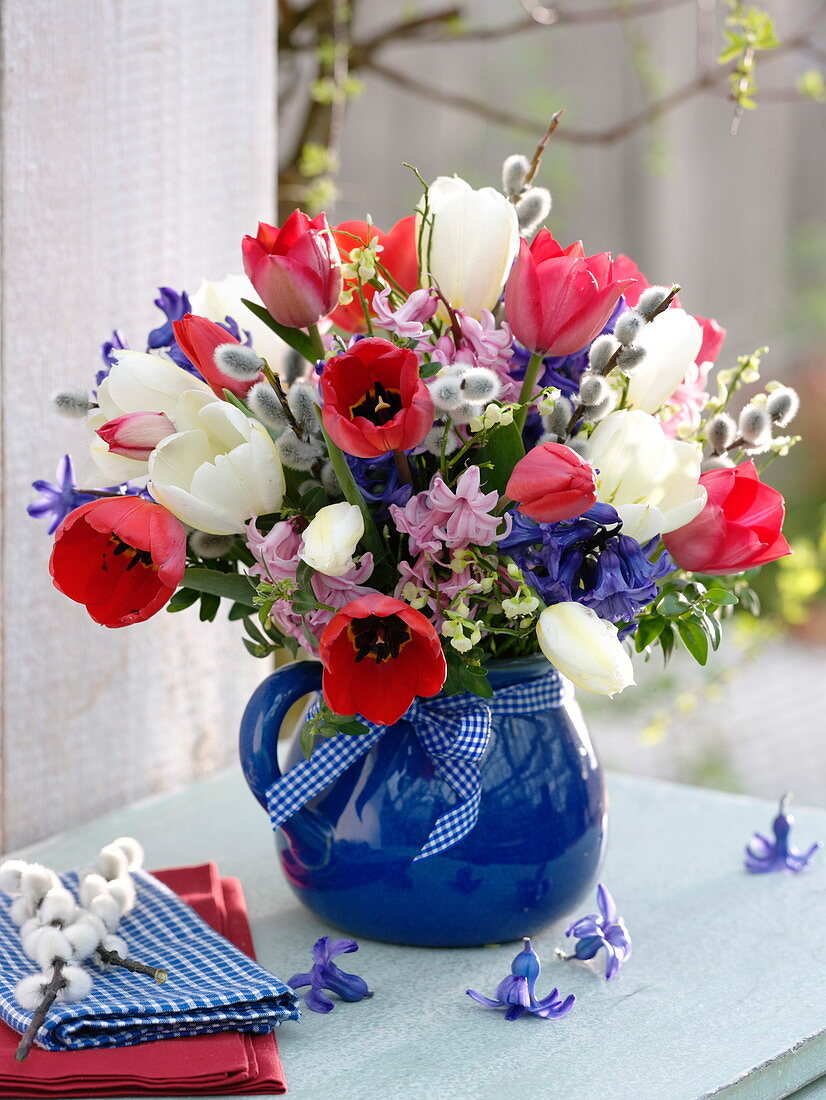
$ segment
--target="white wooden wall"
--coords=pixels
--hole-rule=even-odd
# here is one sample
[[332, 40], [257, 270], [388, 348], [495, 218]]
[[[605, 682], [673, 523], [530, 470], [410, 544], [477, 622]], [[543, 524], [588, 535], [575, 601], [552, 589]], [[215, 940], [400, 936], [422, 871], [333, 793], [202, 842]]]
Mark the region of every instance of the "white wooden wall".
[[274, 113], [274, 4], [269, 0], [2, 0], [2, 494], [2, 736], [0, 740], [0, 850], [12, 848], [136, 798], [185, 782], [234, 757], [238, 721], [245, 700], [266, 669], [246, 655], [233, 624], [200, 624], [190, 611], [114, 632], [94, 625], [82, 608], [53, 591], [46, 568], [52, 539], [25, 512], [33, 478], [52, 476], [58, 457], [68, 449], [83, 457], [82, 429], [53, 415], [47, 397], [58, 385], [88, 385], [97, 367], [97, 347], [115, 325], [124, 329], [138, 347], [159, 316], [151, 302], [159, 284], [195, 289], [200, 279], [240, 270], [240, 237], [273, 213]]

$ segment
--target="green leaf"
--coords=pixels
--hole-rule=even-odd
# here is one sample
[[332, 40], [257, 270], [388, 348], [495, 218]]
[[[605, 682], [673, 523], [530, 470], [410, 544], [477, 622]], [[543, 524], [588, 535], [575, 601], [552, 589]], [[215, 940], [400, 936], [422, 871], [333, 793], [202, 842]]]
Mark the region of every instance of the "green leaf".
[[198, 600], [200, 593], [194, 590], [189, 588], [180, 588], [174, 593], [167, 606], [167, 611], [173, 613], [183, 610], [189, 607]]
[[690, 602], [679, 592], [670, 591], [665, 594], [657, 606], [657, 610], [663, 615], [669, 617], [675, 617], [683, 615], [691, 606]]
[[714, 615], [707, 613], [703, 613], [701, 617], [701, 621], [703, 628], [708, 636], [713, 650], [717, 650], [722, 640], [722, 627], [719, 621]]
[[705, 665], [708, 659], [709, 645], [709, 639], [704, 629], [696, 619], [692, 618], [678, 620], [677, 626], [681, 640], [688, 651], [700, 665]]
[[220, 597], [210, 593], [203, 593], [201, 596], [201, 604], [199, 616], [201, 621], [214, 621], [220, 607]]
[[296, 572], [296, 584], [299, 590], [313, 594], [312, 579], [314, 572], [313, 568], [305, 561], [300, 559]]
[[237, 621], [246, 618], [249, 614], [249, 608], [243, 604], [235, 603], [231, 606], [228, 615], [228, 621]]
[[706, 594], [707, 599], [716, 606], [733, 606], [737, 604], [738, 600], [737, 596], [733, 593], [720, 588], [712, 588]]
[[658, 639], [663, 655], [664, 665], [667, 665], [672, 654], [675, 642], [674, 628], [671, 623], [666, 623], [664, 628]]
[[460, 680], [463, 690], [469, 693], [477, 695], [483, 698], [493, 698], [493, 689], [489, 683], [486, 671], [479, 665], [464, 665], [460, 665]]
[[635, 643], [636, 651], [640, 652], [657, 640], [663, 631], [666, 625], [666, 620], [658, 616], [651, 616], [640, 620], [635, 636]]
[[254, 608], [255, 588], [247, 577], [237, 573], [228, 573], [204, 567], [190, 567], [185, 570], [183, 580], [184, 586], [199, 592], [229, 599], [250, 608]]
[[304, 723], [300, 732], [300, 745], [302, 752], [306, 759], [310, 759], [315, 745], [316, 733], [316, 725], [313, 719]]
[[273, 651], [273, 647], [256, 643], [248, 638], [242, 638], [242, 641], [249, 653], [256, 658], [265, 658]]
[[317, 357], [310, 337], [301, 330], [284, 326], [274, 320], [264, 306], [258, 304], [242, 298], [242, 303], [256, 316], [270, 328], [286, 343], [310, 363], [315, 364]]
[[452, 660], [450, 655], [447, 655], [447, 676], [442, 690], [446, 695], [458, 694], [465, 690], [462, 681], [462, 667], [457, 660]]
[[[485, 492], [496, 491], [501, 494], [505, 491], [505, 487], [516, 464], [525, 454], [521, 433], [516, 422], [506, 425], [501, 425], [491, 432], [486, 443], [473, 452], [473, 462], [481, 467], [481, 490]], [[485, 468], [482, 463], [490, 463]]]
[[299, 511], [307, 518], [313, 517], [324, 505], [326, 501], [326, 494], [324, 488], [320, 485], [315, 485], [304, 493], [302, 495], [299, 502]]
[[352, 736], [360, 736], [369, 732], [367, 726], [354, 717], [347, 716], [342, 718], [334, 719], [335, 724], [338, 732]]
[[422, 363], [420, 367], [420, 378], [424, 379], [428, 379], [435, 376], [441, 370], [443, 365], [437, 361]]
[[317, 600], [314, 594], [298, 588], [293, 594], [291, 598], [292, 609], [299, 615], [305, 615], [315, 610], [317, 606]]

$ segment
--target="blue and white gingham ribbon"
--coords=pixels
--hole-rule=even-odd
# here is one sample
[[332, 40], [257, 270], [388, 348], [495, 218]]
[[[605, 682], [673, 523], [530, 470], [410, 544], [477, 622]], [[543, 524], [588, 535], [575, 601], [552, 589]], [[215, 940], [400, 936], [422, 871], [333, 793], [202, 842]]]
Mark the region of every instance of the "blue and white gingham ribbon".
[[[37, 1045], [53, 1051], [132, 1045], [143, 1041], [232, 1030], [264, 1034], [285, 1020], [299, 1019], [298, 999], [292, 990], [213, 930], [171, 890], [145, 871], [134, 871], [137, 896], [135, 908], [122, 919], [119, 930], [128, 943], [130, 956], [168, 970], [168, 980], [161, 988], [148, 979], [114, 967], [93, 975], [93, 990], [83, 1001], [53, 1005], [36, 1038]], [[24, 1032], [32, 1017], [17, 1004], [13, 991], [18, 981], [38, 968], [23, 952], [19, 930], [9, 918], [10, 896], [0, 892], [0, 1018], [18, 1032]], [[60, 875], [64, 885], [77, 897], [77, 873]]]
[[[561, 707], [568, 697], [568, 683], [552, 668], [547, 675], [497, 690], [491, 701], [469, 694], [415, 699], [403, 718], [412, 724], [424, 751], [434, 765], [436, 777], [445, 781], [458, 797], [458, 804], [437, 819], [424, 846], [413, 862], [432, 856], [454, 845], [471, 831], [478, 818], [482, 787], [479, 764], [487, 748], [493, 714], [518, 716]], [[364, 720], [369, 732], [363, 735], [342, 734], [326, 740], [315, 748], [310, 759], [299, 762], [265, 790], [273, 830], [278, 828], [376, 744], [389, 728]]]

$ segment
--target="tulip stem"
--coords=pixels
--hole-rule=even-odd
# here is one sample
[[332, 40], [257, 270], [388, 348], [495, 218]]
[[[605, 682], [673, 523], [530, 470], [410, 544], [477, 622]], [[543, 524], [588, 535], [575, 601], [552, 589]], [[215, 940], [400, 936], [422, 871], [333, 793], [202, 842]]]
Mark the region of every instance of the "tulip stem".
[[352, 505], [357, 506], [361, 511], [364, 523], [364, 538], [369, 549], [373, 554], [376, 561], [383, 555], [384, 549], [372, 515], [342, 451], [333, 441], [324, 428], [321, 418], [321, 409], [317, 404], [315, 407], [330, 461], [345, 499]]
[[315, 353], [318, 359], [323, 360], [326, 358], [326, 351], [317, 324], [313, 324], [308, 327], [308, 333]]
[[522, 406], [515, 414], [514, 421], [521, 432], [524, 427], [533, 393], [536, 383], [540, 365], [543, 359], [542, 353], [536, 351], [532, 355], [527, 368], [517, 402]]

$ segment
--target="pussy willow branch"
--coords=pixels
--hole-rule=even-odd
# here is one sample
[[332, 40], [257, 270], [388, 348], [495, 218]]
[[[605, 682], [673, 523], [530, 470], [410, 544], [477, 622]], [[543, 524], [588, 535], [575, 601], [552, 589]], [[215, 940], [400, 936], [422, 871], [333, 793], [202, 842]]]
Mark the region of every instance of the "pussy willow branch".
[[[635, 0], [583, 10], [565, 6], [548, 7], [533, 0], [521, 0], [526, 16], [498, 26], [457, 28], [454, 23], [463, 16], [467, 5], [455, 5], [386, 27], [364, 39], [351, 41], [347, 69], [350, 73], [365, 70], [421, 98], [534, 135], [545, 127], [543, 122], [495, 107], [472, 97], [433, 88], [430, 84], [383, 64], [375, 56], [390, 44], [447, 44], [495, 40], [545, 27], [580, 26], [642, 18], [694, 4], [698, 14], [698, 52], [702, 38], [708, 47], [709, 10], [713, 16], [714, 0]], [[614, 125], [598, 130], [573, 130], [562, 127], [555, 140], [575, 145], [611, 146], [617, 144], [674, 109], [705, 92], [722, 92], [734, 68], [709, 65], [687, 82]], [[309, 141], [325, 145], [331, 156], [336, 156], [347, 105], [343, 96], [331, 103], [309, 102], [289, 159], [278, 176], [282, 202], [278, 215], [285, 217], [302, 194], [306, 181], [299, 169], [302, 150]], [[341, 41], [341, 0], [316, 0], [298, 9], [288, 0], [279, 0], [279, 52], [292, 55], [315, 50], [325, 38]], [[800, 29], [767, 55], [766, 60], [794, 49], [815, 55], [822, 52], [811, 36], [822, 20], [826, 4], [823, 0]], [[347, 38], [353, 23], [357, 0], [349, 0]], [[321, 63], [317, 75], [332, 75], [337, 82], [342, 70], [333, 73]], [[773, 91], [766, 101], [782, 101], [787, 97]], [[792, 102], [805, 97], [791, 96]]]

